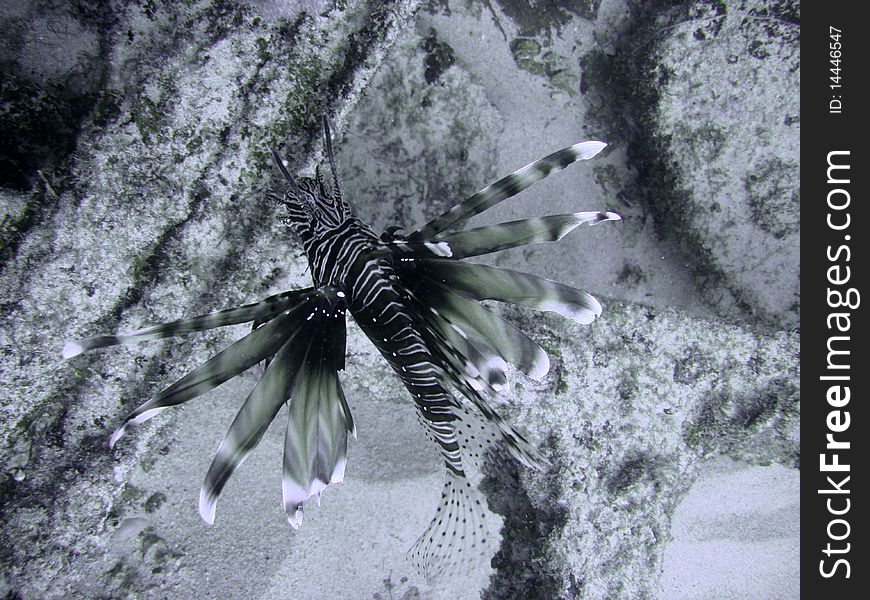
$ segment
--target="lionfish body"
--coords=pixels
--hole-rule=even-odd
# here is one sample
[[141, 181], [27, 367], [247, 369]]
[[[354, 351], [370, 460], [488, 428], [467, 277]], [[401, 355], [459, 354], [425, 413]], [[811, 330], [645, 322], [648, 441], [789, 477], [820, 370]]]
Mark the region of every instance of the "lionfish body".
[[291, 526], [301, 525], [303, 502], [344, 477], [348, 433], [357, 433], [337, 374], [344, 368], [347, 310], [413, 396], [420, 422], [439, 449], [447, 470], [446, 484], [434, 519], [410, 551], [412, 562], [427, 578], [476, 564], [486, 550], [485, 517], [475, 482], [487, 451], [500, 441], [512, 456], [529, 466], [538, 467], [547, 461], [489, 406], [504, 389], [508, 361], [528, 375], [539, 379], [550, 368], [546, 354], [536, 343], [479, 301], [490, 299], [559, 313], [582, 323], [590, 323], [602, 310], [596, 300], [584, 292], [535, 276], [460, 261], [465, 258], [531, 243], [558, 240], [580, 224], [620, 219], [614, 212], [585, 212], [531, 219], [451, 233], [470, 217], [578, 160], [591, 158], [606, 146], [600, 142], [584, 142], [556, 152], [496, 182], [409, 235], [400, 237], [392, 227], [379, 237], [353, 214], [340, 192], [328, 125], [324, 118], [325, 147], [334, 179], [330, 190], [318, 170], [315, 178], [293, 178], [276, 152], [275, 159], [289, 186], [282, 200], [287, 210], [286, 222], [302, 241], [311, 269], [314, 286], [273, 296], [260, 302], [118, 335], [100, 336], [66, 344], [62, 354], [67, 358], [94, 348], [168, 337], [237, 323], [254, 322], [251, 332], [132, 412], [110, 441], [113, 446], [128, 425], [141, 423], [158, 412], [202, 394], [264, 360], [266, 369], [234, 420], [209, 469], [200, 496], [200, 514], [213, 524], [217, 498], [233, 471], [255, 447], [282, 406], [290, 407], [284, 453], [283, 502]]

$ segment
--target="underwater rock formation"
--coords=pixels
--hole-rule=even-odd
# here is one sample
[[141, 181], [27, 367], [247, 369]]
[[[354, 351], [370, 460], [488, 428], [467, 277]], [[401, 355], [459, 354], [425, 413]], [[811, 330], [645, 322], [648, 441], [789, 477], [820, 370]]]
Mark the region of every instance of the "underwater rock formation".
[[106, 429], [135, 399], [150, 393], [165, 364], [183, 368], [210, 354], [215, 340], [193, 340], [179, 352], [157, 348], [76, 365], [57, 361], [59, 339], [166, 317], [233, 301], [264, 290], [278, 277], [301, 277], [302, 263], [295, 260], [275, 208], [263, 197], [272, 173], [270, 146], [291, 149], [294, 169], [311, 159], [322, 113], [330, 111], [340, 126], [412, 8], [412, 1], [360, 3], [343, 9], [320, 5], [325, 17], [290, 11], [289, 4], [268, 20], [245, 1], [198, 2], [102, 2], [101, 23], [111, 30], [112, 47], [105, 50], [108, 71], [99, 98], [77, 137], [75, 154], [68, 165], [46, 170], [32, 188], [26, 203], [38, 207], [37, 216], [21, 220], [16, 209], [9, 232], [14, 251], [4, 256], [0, 278], [3, 302], [0, 437], [0, 497], [4, 540], [0, 553], [3, 571], [1, 596], [43, 597], [96, 596], [114, 593], [87, 565], [100, 564], [114, 499], [136, 459], [131, 453], [116, 463], [106, 446]]
[[[692, 3], [692, 9], [617, 0], [559, 6], [558, 2], [469, 3], [433, 2], [413, 17], [414, 2], [326, 3], [266, 2], [100, 2], [99, 56], [105, 67], [68, 158], [36, 165], [30, 191], [4, 192], [0, 286], [0, 407], [0, 527], [0, 597], [213, 595], [354, 594], [369, 597], [477, 598], [482, 585], [488, 598], [602, 598], [655, 596], [675, 508], [715, 455], [734, 456], [747, 463], [796, 466], [799, 406], [797, 336], [784, 331], [795, 324], [794, 146], [800, 118], [793, 108], [791, 17], [762, 2]], [[496, 264], [532, 272], [590, 290], [604, 305], [603, 317], [589, 330], [546, 316], [506, 312], [553, 356], [553, 368], [542, 383], [515, 376], [505, 414], [553, 463], [545, 473], [493, 469], [484, 485], [492, 509], [504, 519], [503, 541], [491, 580], [457, 581], [453, 592], [426, 588], [401, 558], [438, 499], [438, 461], [425, 452], [398, 381], [393, 381], [358, 331], [349, 330], [348, 397], [359, 423], [360, 442], [349, 447], [346, 481], [292, 538], [273, 492], [281, 465], [253, 458], [240, 469], [244, 487], [228, 489], [219, 527], [206, 530], [196, 517], [195, 498], [201, 475], [245, 389], [235, 387], [140, 429], [112, 454], [107, 438], [129, 410], [243, 333], [239, 330], [60, 362], [62, 341], [223, 308], [308, 283], [300, 247], [277, 220], [281, 212], [263, 197], [276, 180], [268, 150], [275, 145], [303, 172], [319, 158], [318, 120], [323, 111], [334, 115], [346, 195], [366, 220], [412, 228], [500, 175], [580, 139], [605, 139], [611, 146], [590, 168], [556, 174], [491, 217], [559, 212], [596, 208], [622, 214], [618, 227], [579, 230], [558, 244], [510, 255]], [[617, 78], [643, 65], [659, 65], [666, 97], [650, 98], [648, 81]], [[767, 78], [764, 99], [745, 96], [755, 78]], [[697, 63], [716, 65], [729, 77], [719, 81]], [[661, 147], [671, 170], [648, 160]], [[242, 569], [249, 576], [234, 583], [224, 573]], [[769, 274], [779, 282], [765, 290], [757, 286]], [[316, 6], [306, 17], [283, 10]]]

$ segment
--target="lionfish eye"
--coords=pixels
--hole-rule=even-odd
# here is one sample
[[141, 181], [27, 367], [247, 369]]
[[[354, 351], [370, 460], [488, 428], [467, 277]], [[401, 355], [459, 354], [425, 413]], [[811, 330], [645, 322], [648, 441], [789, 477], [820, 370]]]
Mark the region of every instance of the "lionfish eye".
[[325, 182], [321, 181], [319, 185], [320, 189], [319, 191], [320, 197], [326, 200], [330, 204], [335, 204], [335, 199], [331, 189]]

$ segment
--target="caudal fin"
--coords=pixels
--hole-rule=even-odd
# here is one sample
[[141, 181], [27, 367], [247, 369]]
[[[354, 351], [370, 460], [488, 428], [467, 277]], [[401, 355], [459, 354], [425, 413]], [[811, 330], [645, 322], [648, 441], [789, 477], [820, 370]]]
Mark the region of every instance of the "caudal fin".
[[486, 565], [495, 550], [495, 538], [491, 535], [487, 525], [485, 509], [482, 496], [467, 478], [450, 473], [447, 478], [435, 516], [427, 529], [409, 551], [409, 558], [416, 569], [431, 583], [443, 576], [461, 573], [469, 573]]

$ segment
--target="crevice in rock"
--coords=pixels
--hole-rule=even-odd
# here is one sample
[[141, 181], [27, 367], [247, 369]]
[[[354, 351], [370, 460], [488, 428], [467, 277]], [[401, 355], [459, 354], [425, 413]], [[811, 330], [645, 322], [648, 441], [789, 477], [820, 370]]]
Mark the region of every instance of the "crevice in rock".
[[[790, 27], [799, 23], [799, 7], [793, 2], [771, 2], [766, 12], [744, 11], [741, 4], [732, 5], [717, 1], [676, 3], [656, 0], [652, 2], [630, 2], [631, 16], [628, 27], [617, 40], [614, 53], [595, 48], [583, 58], [580, 89], [590, 104], [589, 120], [608, 132], [610, 139], [627, 146], [629, 161], [638, 171], [636, 196], [644, 199], [644, 204], [650, 212], [661, 237], [673, 243], [684, 258], [697, 284], [711, 304], [718, 304], [724, 318], [736, 323], [750, 323], [772, 330], [781, 329], [780, 318], [760, 311], [742, 290], [741, 283], [720, 267], [708, 241], [693, 233], [690, 191], [681, 187], [679, 171], [670, 148], [670, 139], [651, 134], [655, 129], [655, 114], [663, 91], [674, 74], [657, 57], [658, 47], [677, 26], [696, 21], [695, 40], [711, 39], [719, 35], [725, 17], [733, 13], [748, 22], [761, 23], [771, 20]], [[712, 17], [694, 19], [691, 11], [703, 6]], [[776, 225], [767, 225], [778, 234], [782, 228], [778, 221]], [[714, 150], [716, 140], [706, 140]], [[713, 137], [722, 133], [711, 131]]]
[[567, 510], [553, 504], [546, 509], [535, 506], [520, 478], [522, 466], [504, 453], [490, 453], [487, 462], [487, 474], [480, 488], [486, 494], [490, 509], [504, 518], [501, 547], [491, 562], [496, 571], [491, 577], [489, 586], [482, 594], [483, 600], [495, 600], [511, 598], [527, 598], [531, 600], [556, 599], [561, 583], [552, 571], [548, 557], [548, 537], [563, 528], [568, 518]]

